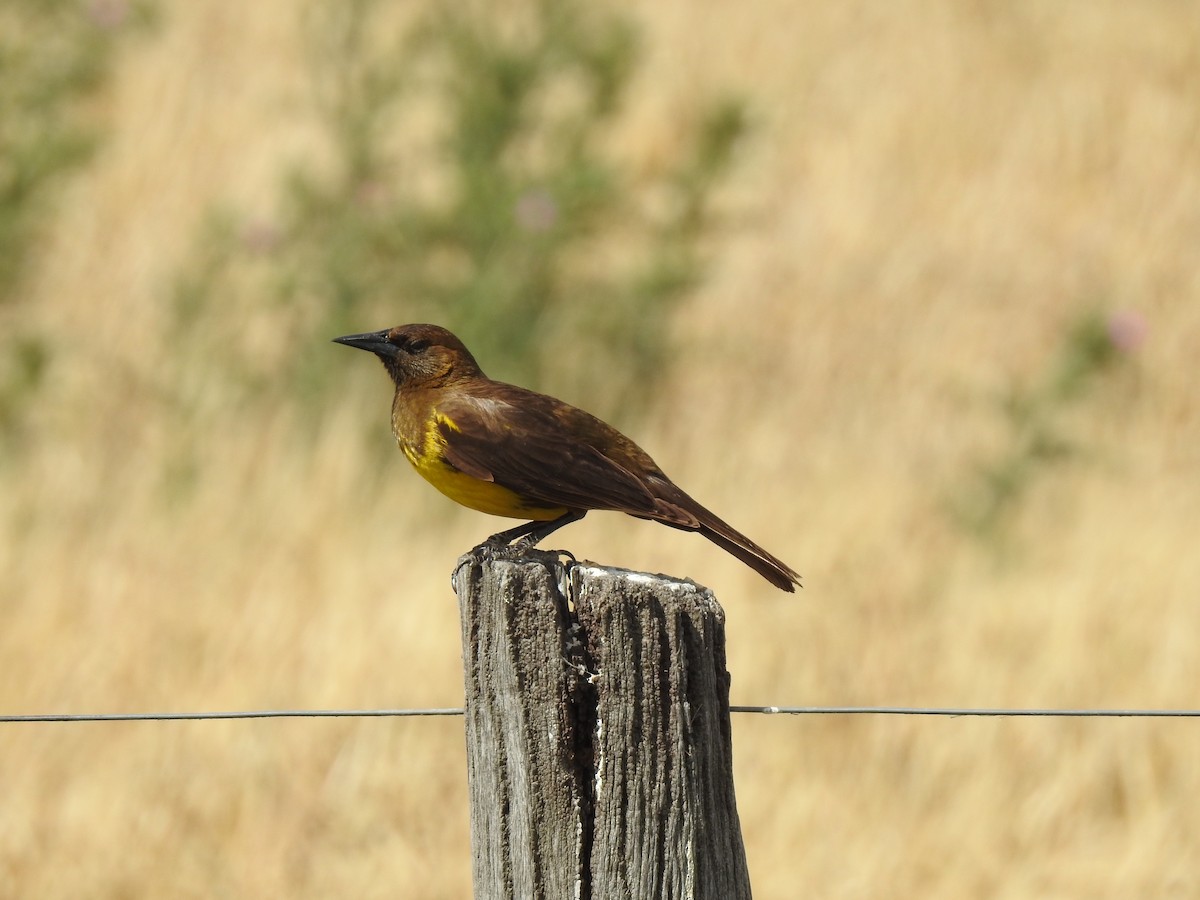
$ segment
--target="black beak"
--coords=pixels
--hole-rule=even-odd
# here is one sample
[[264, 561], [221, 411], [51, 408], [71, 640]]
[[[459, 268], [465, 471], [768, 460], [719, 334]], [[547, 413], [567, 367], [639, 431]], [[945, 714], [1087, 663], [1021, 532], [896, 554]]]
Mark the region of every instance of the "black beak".
[[395, 357], [400, 350], [387, 340], [388, 330], [378, 331], [378, 332], [348, 335], [335, 338], [332, 341], [371, 352], [383, 358]]

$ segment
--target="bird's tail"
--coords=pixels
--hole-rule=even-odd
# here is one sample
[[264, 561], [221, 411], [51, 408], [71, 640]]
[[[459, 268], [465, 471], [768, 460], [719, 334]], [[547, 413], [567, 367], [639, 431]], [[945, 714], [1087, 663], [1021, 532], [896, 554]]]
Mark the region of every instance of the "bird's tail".
[[656, 479], [653, 488], [659, 506], [658, 515], [652, 516], [665, 524], [685, 530], [696, 531], [753, 569], [782, 591], [793, 592], [800, 583], [800, 576], [793, 569], [723, 521], [672, 483]]
[[796, 586], [800, 584], [800, 576], [786, 564], [713, 515], [712, 522], [703, 520], [699, 531], [703, 536], [731, 554], [756, 571], [778, 588], [788, 592], [794, 592]]

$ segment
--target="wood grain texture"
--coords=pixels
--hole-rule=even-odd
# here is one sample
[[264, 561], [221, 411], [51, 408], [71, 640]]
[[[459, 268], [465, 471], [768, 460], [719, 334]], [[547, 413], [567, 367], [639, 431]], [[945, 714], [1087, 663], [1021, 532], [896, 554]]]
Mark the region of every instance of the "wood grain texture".
[[593, 897], [748, 899], [750, 890], [734, 796], [723, 613], [711, 591], [693, 584], [618, 570], [576, 567], [572, 574], [580, 623], [598, 677], [595, 812], [591, 865]]
[[562, 640], [570, 624], [551, 565], [482, 562], [464, 558], [454, 576], [462, 614], [465, 693], [465, 710], [475, 898], [529, 898], [535, 900], [579, 897], [583, 837], [578, 768], [569, 751], [574, 744], [572, 703], [576, 679], [567, 677]]
[[723, 614], [711, 592], [690, 582], [571, 562], [541, 551], [498, 560], [478, 551], [462, 558], [454, 579], [462, 616], [475, 898], [525, 898], [743, 900], [751, 893], [734, 798]]

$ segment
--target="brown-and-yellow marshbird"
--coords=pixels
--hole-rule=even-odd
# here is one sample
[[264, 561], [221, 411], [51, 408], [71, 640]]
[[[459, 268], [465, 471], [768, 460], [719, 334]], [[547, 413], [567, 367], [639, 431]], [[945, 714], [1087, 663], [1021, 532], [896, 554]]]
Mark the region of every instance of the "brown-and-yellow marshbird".
[[426, 324], [410, 324], [376, 332], [338, 337], [335, 341], [376, 354], [396, 384], [391, 423], [398, 445], [418, 472], [449, 498], [477, 511], [531, 521], [490, 537], [488, 544], [532, 547], [555, 530], [584, 516], [590, 510], [614, 510], [700, 534], [741, 560], [783, 591], [793, 591], [800, 578], [794, 570], [718, 518], [674, 484], [647, 453], [620, 432], [588, 413], [549, 396], [487, 378], [463, 343], [445, 328]]

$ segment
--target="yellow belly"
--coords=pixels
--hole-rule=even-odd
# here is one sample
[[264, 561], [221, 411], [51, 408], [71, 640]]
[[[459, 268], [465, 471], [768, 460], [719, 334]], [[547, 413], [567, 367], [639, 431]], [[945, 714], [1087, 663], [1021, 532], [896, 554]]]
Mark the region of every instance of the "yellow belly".
[[547, 521], [557, 518], [567, 512], [565, 507], [543, 507], [529, 504], [513, 491], [489, 481], [484, 481], [463, 473], [449, 464], [442, 455], [439, 437], [436, 427], [431, 427], [426, 433], [424, 446], [414, 449], [401, 442], [401, 448], [412, 465], [427, 481], [448, 497], [466, 507], [489, 514], [522, 519]]

